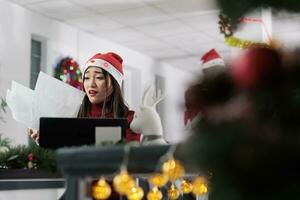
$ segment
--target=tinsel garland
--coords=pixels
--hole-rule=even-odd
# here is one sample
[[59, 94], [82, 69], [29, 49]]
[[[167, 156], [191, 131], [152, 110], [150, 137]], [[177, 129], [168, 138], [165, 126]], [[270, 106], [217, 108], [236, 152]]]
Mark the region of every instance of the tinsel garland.
[[242, 49], [246, 49], [252, 47], [258, 47], [269, 48], [271, 47], [267, 44], [262, 42], [256, 42], [249, 40], [247, 40], [235, 37], [226, 37], [225, 40], [225, 42], [228, 46], [235, 47]]

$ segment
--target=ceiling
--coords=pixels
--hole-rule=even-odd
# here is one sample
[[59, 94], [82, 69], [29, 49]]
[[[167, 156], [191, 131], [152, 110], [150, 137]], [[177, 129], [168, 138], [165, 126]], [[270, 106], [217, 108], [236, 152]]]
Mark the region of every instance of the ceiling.
[[[76, 27], [92, 34], [98, 37], [115, 42], [161, 61], [168, 63], [179, 68], [183, 68], [192, 72], [199, 70], [199, 59], [203, 53], [212, 48], [216, 48], [223, 58], [228, 59], [231, 52], [229, 47], [225, 45], [223, 36], [219, 33], [218, 22], [218, 17], [219, 11], [213, 0], [50, 0], [8, 0], [14, 3], [18, 4], [32, 11], [48, 17]], [[285, 45], [295, 47], [300, 45], [300, 14], [281, 12], [278, 13], [274, 11], [272, 18], [271, 35]], [[255, 40], [261, 40], [263, 28], [256, 25], [258, 24], [247, 24], [240, 27], [240, 30], [235, 33], [240, 37]], [[261, 18], [261, 12], [257, 11], [249, 14], [250, 17]], [[244, 32], [243, 26], [247, 26]]]
[[166, 62], [177, 67], [193, 70], [199, 70], [199, 58], [203, 53], [212, 48], [216, 48], [224, 58], [228, 57], [230, 50], [223, 42], [223, 36], [219, 33], [218, 24], [218, 10], [213, 0], [50, 0], [9, 0], [12, 2], [20, 5], [30, 10], [51, 18], [76, 27], [102, 38], [115, 42], [159, 60]]

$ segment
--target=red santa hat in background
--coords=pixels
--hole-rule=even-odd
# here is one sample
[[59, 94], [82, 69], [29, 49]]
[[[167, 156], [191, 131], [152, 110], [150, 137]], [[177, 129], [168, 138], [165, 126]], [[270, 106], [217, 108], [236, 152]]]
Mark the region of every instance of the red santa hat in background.
[[212, 67], [225, 67], [225, 65], [224, 61], [219, 54], [215, 49], [211, 49], [211, 50], [207, 52], [202, 56], [200, 60], [201, 64], [202, 70], [205, 70]]
[[[185, 105], [186, 109], [184, 113], [184, 124], [187, 128], [192, 127], [195, 122], [196, 124], [198, 119], [199, 121], [201, 117], [201, 107], [196, 97], [197, 85], [193, 85], [185, 91]], [[224, 61], [219, 54], [215, 49], [211, 49], [202, 56], [200, 60], [201, 61], [201, 65], [202, 71], [204, 75], [213, 74], [215, 74], [225, 69], [225, 65]]]
[[123, 60], [118, 54], [111, 52], [109, 52], [104, 54], [98, 53], [96, 54], [87, 61], [82, 70], [83, 72], [83, 78], [88, 67], [98, 67], [106, 71], [107, 72], [116, 80], [120, 87], [121, 87], [122, 81], [124, 77], [123, 66], [122, 67]]

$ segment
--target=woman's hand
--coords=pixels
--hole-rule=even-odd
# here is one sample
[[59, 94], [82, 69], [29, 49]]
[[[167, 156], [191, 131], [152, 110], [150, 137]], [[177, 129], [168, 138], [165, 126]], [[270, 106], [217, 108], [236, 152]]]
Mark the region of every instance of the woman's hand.
[[27, 131], [30, 137], [35, 141], [38, 146], [39, 144], [39, 137], [40, 133], [39, 135], [39, 130], [36, 130], [29, 128], [28, 127]]

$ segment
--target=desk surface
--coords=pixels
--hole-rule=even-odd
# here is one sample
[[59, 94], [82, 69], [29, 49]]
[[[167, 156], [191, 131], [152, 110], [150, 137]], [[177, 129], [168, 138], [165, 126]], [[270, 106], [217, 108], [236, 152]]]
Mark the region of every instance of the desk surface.
[[125, 152], [125, 146], [121, 145], [116, 146], [108, 147], [90, 147], [68, 148], [61, 149], [57, 151], [57, 158], [58, 168], [60, 168], [64, 174], [69, 176], [76, 177], [107, 175], [115, 174], [119, 169], [126, 155], [128, 159], [128, 164], [127, 168], [130, 173], [150, 173], [156, 170], [157, 164], [163, 155], [170, 149], [170, 145], [144, 146], [133, 146], [129, 148], [127, 156]]
[[62, 178], [60, 174], [58, 174], [42, 171], [37, 170], [21, 169], [1, 169], [0, 172], [0, 190], [11, 190], [32, 189], [41, 189], [60, 188], [64, 188], [65, 184], [65, 180]]

